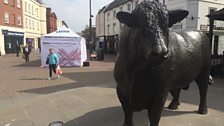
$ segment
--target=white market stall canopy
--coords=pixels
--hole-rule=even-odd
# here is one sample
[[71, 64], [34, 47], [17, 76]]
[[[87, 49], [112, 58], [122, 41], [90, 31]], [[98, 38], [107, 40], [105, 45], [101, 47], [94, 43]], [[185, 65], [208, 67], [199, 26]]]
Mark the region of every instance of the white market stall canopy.
[[82, 37], [80, 36], [70, 29], [64, 26], [52, 33], [42, 36], [41, 37], [41, 65], [43, 66], [47, 66], [45, 62], [46, 62], [46, 59], [49, 53], [49, 49], [52, 48], [53, 48], [55, 53], [58, 55], [59, 59], [59, 65], [63, 67], [78, 67], [83, 65], [83, 62], [87, 60], [86, 40]]

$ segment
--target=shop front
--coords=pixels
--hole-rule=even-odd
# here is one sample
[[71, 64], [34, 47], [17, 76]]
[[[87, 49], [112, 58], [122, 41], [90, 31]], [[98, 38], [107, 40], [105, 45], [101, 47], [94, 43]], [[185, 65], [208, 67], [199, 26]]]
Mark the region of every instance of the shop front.
[[6, 30], [2, 30], [2, 32], [4, 35], [4, 42], [5, 50], [6, 54], [13, 53], [15, 53], [17, 49], [20, 50], [19, 48], [23, 46], [24, 42], [23, 43], [24, 37], [24, 33], [22, 32], [17, 32]]

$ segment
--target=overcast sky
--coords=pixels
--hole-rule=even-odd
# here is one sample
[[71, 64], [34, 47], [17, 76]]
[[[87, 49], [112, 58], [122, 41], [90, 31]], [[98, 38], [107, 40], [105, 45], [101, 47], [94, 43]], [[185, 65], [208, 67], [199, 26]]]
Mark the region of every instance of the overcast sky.
[[[69, 27], [73, 29], [74, 31], [78, 32], [82, 31], [85, 27], [85, 26], [89, 24], [89, 0], [44, 0], [44, 3], [48, 6], [46, 7], [51, 7], [52, 9], [56, 14], [58, 18], [58, 19], [63, 20], [67, 23]], [[113, 1], [114, 0], [92, 0], [92, 13], [94, 16], [93, 21], [93, 25], [95, 25], [95, 17], [99, 9]]]

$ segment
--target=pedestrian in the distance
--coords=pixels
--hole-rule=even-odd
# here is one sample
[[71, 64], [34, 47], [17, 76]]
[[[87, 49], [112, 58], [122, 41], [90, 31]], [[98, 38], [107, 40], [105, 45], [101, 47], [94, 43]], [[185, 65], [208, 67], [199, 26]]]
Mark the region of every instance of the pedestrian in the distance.
[[58, 79], [60, 77], [56, 72], [57, 67], [59, 63], [59, 59], [56, 53], [55, 54], [53, 48], [50, 48], [49, 51], [48, 57], [47, 58], [49, 66], [49, 76], [48, 80], [51, 80], [52, 78], [52, 70], [57, 76]]
[[23, 49], [23, 53], [25, 57], [25, 62], [28, 63], [29, 61], [29, 56], [31, 51], [28, 47], [27, 44]]
[[16, 56], [19, 57], [19, 52], [20, 46], [17, 40], [16, 45]]

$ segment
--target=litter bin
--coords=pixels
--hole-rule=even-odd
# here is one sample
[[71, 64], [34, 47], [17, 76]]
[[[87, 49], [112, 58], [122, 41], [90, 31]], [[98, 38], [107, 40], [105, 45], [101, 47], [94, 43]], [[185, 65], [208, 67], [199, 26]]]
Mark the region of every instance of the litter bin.
[[104, 53], [103, 49], [97, 49], [96, 53], [97, 55], [96, 60], [99, 61], [104, 60]]

